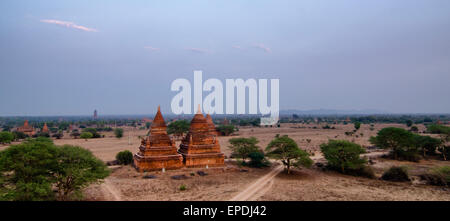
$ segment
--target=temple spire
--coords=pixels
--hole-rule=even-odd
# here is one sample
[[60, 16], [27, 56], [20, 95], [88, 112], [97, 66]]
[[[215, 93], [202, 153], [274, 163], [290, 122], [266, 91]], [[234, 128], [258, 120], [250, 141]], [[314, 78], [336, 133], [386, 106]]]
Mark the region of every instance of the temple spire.
[[198, 109], [196, 114], [202, 114], [201, 109], [201, 107], [199, 103], [198, 105]]

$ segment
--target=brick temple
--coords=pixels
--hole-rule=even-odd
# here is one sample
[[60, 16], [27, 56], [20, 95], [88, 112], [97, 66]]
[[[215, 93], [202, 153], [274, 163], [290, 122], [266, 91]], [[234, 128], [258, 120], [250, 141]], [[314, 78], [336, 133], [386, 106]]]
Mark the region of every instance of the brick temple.
[[29, 124], [28, 120], [25, 120], [24, 125], [20, 127], [17, 128], [18, 133], [19, 132], [22, 132], [27, 135], [31, 137], [32, 136], [36, 133], [35, 129], [31, 126]]
[[[180, 145], [179, 153], [183, 155], [183, 162], [186, 167], [215, 167], [224, 165], [224, 154], [220, 152], [220, 147], [219, 142], [216, 135], [212, 133], [212, 128], [208, 121], [201, 112], [199, 107], [198, 111], [195, 115], [191, 122], [189, 131], [182, 141]], [[212, 127], [214, 125], [211, 118]], [[214, 129], [215, 132], [215, 126]]]
[[49, 129], [46, 122], [45, 124], [44, 122], [44, 125], [41, 131], [43, 133], [49, 133]]
[[183, 159], [182, 155], [178, 153], [176, 148], [175, 141], [170, 138], [167, 133], [167, 127], [159, 107], [158, 106], [158, 110], [151, 125], [149, 135], [145, 139], [143, 138], [141, 142], [141, 146], [139, 148], [139, 152], [134, 155], [134, 164], [137, 170], [142, 172], [147, 171], [167, 169], [177, 169], [183, 167]]

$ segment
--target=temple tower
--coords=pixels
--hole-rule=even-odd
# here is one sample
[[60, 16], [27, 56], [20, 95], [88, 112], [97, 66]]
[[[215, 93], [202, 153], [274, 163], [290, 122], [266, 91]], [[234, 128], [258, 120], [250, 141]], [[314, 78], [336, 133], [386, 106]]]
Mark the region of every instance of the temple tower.
[[177, 153], [177, 149], [174, 142], [168, 135], [166, 130], [167, 128], [166, 124], [160, 110], [158, 106], [158, 110], [155, 116], [152, 124], [150, 128], [150, 133], [145, 139], [143, 138], [141, 142], [141, 146], [139, 148], [139, 152], [134, 155], [134, 164], [137, 170], [144, 172], [144, 171], [161, 170], [162, 168], [169, 169], [177, 169], [183, 167], [183, 159], [181, 155]]
[[224, 154], [220, 150], [220, 145], [216, 135], [211, 133], [211, 128], [207, 121], [207, 120], [201, 112], [199, 107], [197, 112], [191, 122], [189, 131], [183, 140], [178, 151], [180, 153], [183, 155], [183, 160], [186, 167], [203, 167], [207, 166], [209, 167], [220, 166], [224, 166]]

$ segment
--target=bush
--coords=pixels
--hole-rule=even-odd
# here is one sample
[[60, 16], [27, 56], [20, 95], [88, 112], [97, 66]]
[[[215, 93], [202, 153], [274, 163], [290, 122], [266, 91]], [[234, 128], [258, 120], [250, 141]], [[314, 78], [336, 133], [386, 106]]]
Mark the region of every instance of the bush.
[[449, 134], [450, 132], [450, 127], [449, 127], [442, 125], [436, 124], [432, 124], [427, 127], [427, 132], [434, 134]]
[[128, 165], [132, 163], [133, 161], [133, 155], [130, 151], [127, 150], [123, 151], [122, 151], [118, 153], [117, 152], [116, 159], [119, 163], [119, 164]]
[[250, 153], [257, 152], [259, 151], [259, 147], [257, 145], [259, 141], [254, 137], [249, 137], [251, 138], [235, 138], [229, 139], [229, 143], [232, 145], [228, 147], [232, 150], [232, 155], [241, 158], [244, 163], [247, 158], [248, 158]]
[[407, 169], [404, 167], [393, 166], [383, 173], [381, 179], [391, 181], [397, 182], [401, 182], [410, 181], [410, 180]]
[[236, 131], [238, 130], [233, 126], [235, 125], [221, 125], [217, 127], [217, 129], [221, 134], [225, 136], [229, 136], [230, 135]]
[[186, 186], [187, 185], [182, 184], [184, 185], [180, 185], [179, 190], [181, 191], [185, 191], [187, 189]]
[[251, 167], [261, 168], [262, 167], [268, 166], [269, 162], [265, 159], [265, 156], [263, 152], [253, 152], [248, 155], [251, 160], [250, 161], [248, 165]]
[[438, 167], [431, 170], [429, 173], [421, 175], [421, 177], [422, 179], [427, 181], [427, 183], [431, 185], [444, 186], [449, 186], [450, 184], [450, 166], [441, 166], [443, 167]]
[[83, 132], [82, 134], [81, 132], [80, 138], [87, 140], [88, 139], [93, 138], [93, 134], [89, 132]]
[[121, 128], [116, 128], [115, 130], [114, 128], [114, 133], [116, 138], [122, 138], [123, 136], [123, 129]]
[[12, 143], [10, 142], [14, 140], [14, 134], [10, 132], [6, 131], [2, 131], [1, 133], [0, 131], [0, 142], [1, 144], [8, 143]]
[[336, 169], [345, 174], [346, 169], [353, 169], [353, 170], [362, 168], [367, 163], [366, 159], [360, 158], [360, 154], [365, 153], [365, 150], [358, 144], [343, 140], [331, 140], [326, 144], [322, 144], [320, 147], [323, 154], [325, 158], [328, 162], [328, 166], [332, 168]]
[[420, 158], [418, 153], [417, 140], [417, 135], [411, 132], [401, 128], [390, 127], [384, 128], [378, 132], [376, 137], [371, 137], [370, 140], [371, 143], [376, 146], [385, 149], [390, 149], [393, 159], [398, 160], [402, 159], [417, 162]]

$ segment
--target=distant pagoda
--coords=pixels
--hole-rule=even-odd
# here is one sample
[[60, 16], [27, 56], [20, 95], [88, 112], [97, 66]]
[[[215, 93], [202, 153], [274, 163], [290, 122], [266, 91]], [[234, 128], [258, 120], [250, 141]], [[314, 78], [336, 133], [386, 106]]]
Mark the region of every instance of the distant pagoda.
[[93, 119], [96, 120], [98, 119], [98, 114], [97, 110], [94, 110]]
[[141, 146], [139, 148], [139, 152], [134, 155], [134, 164], [137, 170], [142, 172], [147, 171], [160, 170], [164, 168], [167, 169], [177, 169], [183, 167], [183, 160], [182, 155], [177, 153], [177, 149], [175, 143], [168, 135], [166, 130], [167, 128], [166, 124], [160, 110], [158, 106], [158, 110], [152, 122], [149, 135], [145, 139], [143, 138], [141, 142]]
[[192, 119], [189, 131], [183, 140], [178, 151], [180, 153], [183, 155], [183, 161], [186, 167], [203, 167], [207, 166], [209, 167], [220, 166], [224, 166], [224, 154], [220, 150], [220, 145], [216, 135], [211, 133], [211, 126], [200, 110], [200, 105], [198, 111], [194, 116], [194, 118]]
[[18, 133], [19, 132], [22, 132], [27, 135], [29, 136], [33, 136], [36, 132], [35, 129], [31, 126], [29, 124], [28, 120], [25, 120], [24, 125], [22, 126], [17, 128]]
[[43, 133], [49, 133], [49, 129], [46, 122], [45, 124], [44, 122], [44, 125], [41, 131]]

